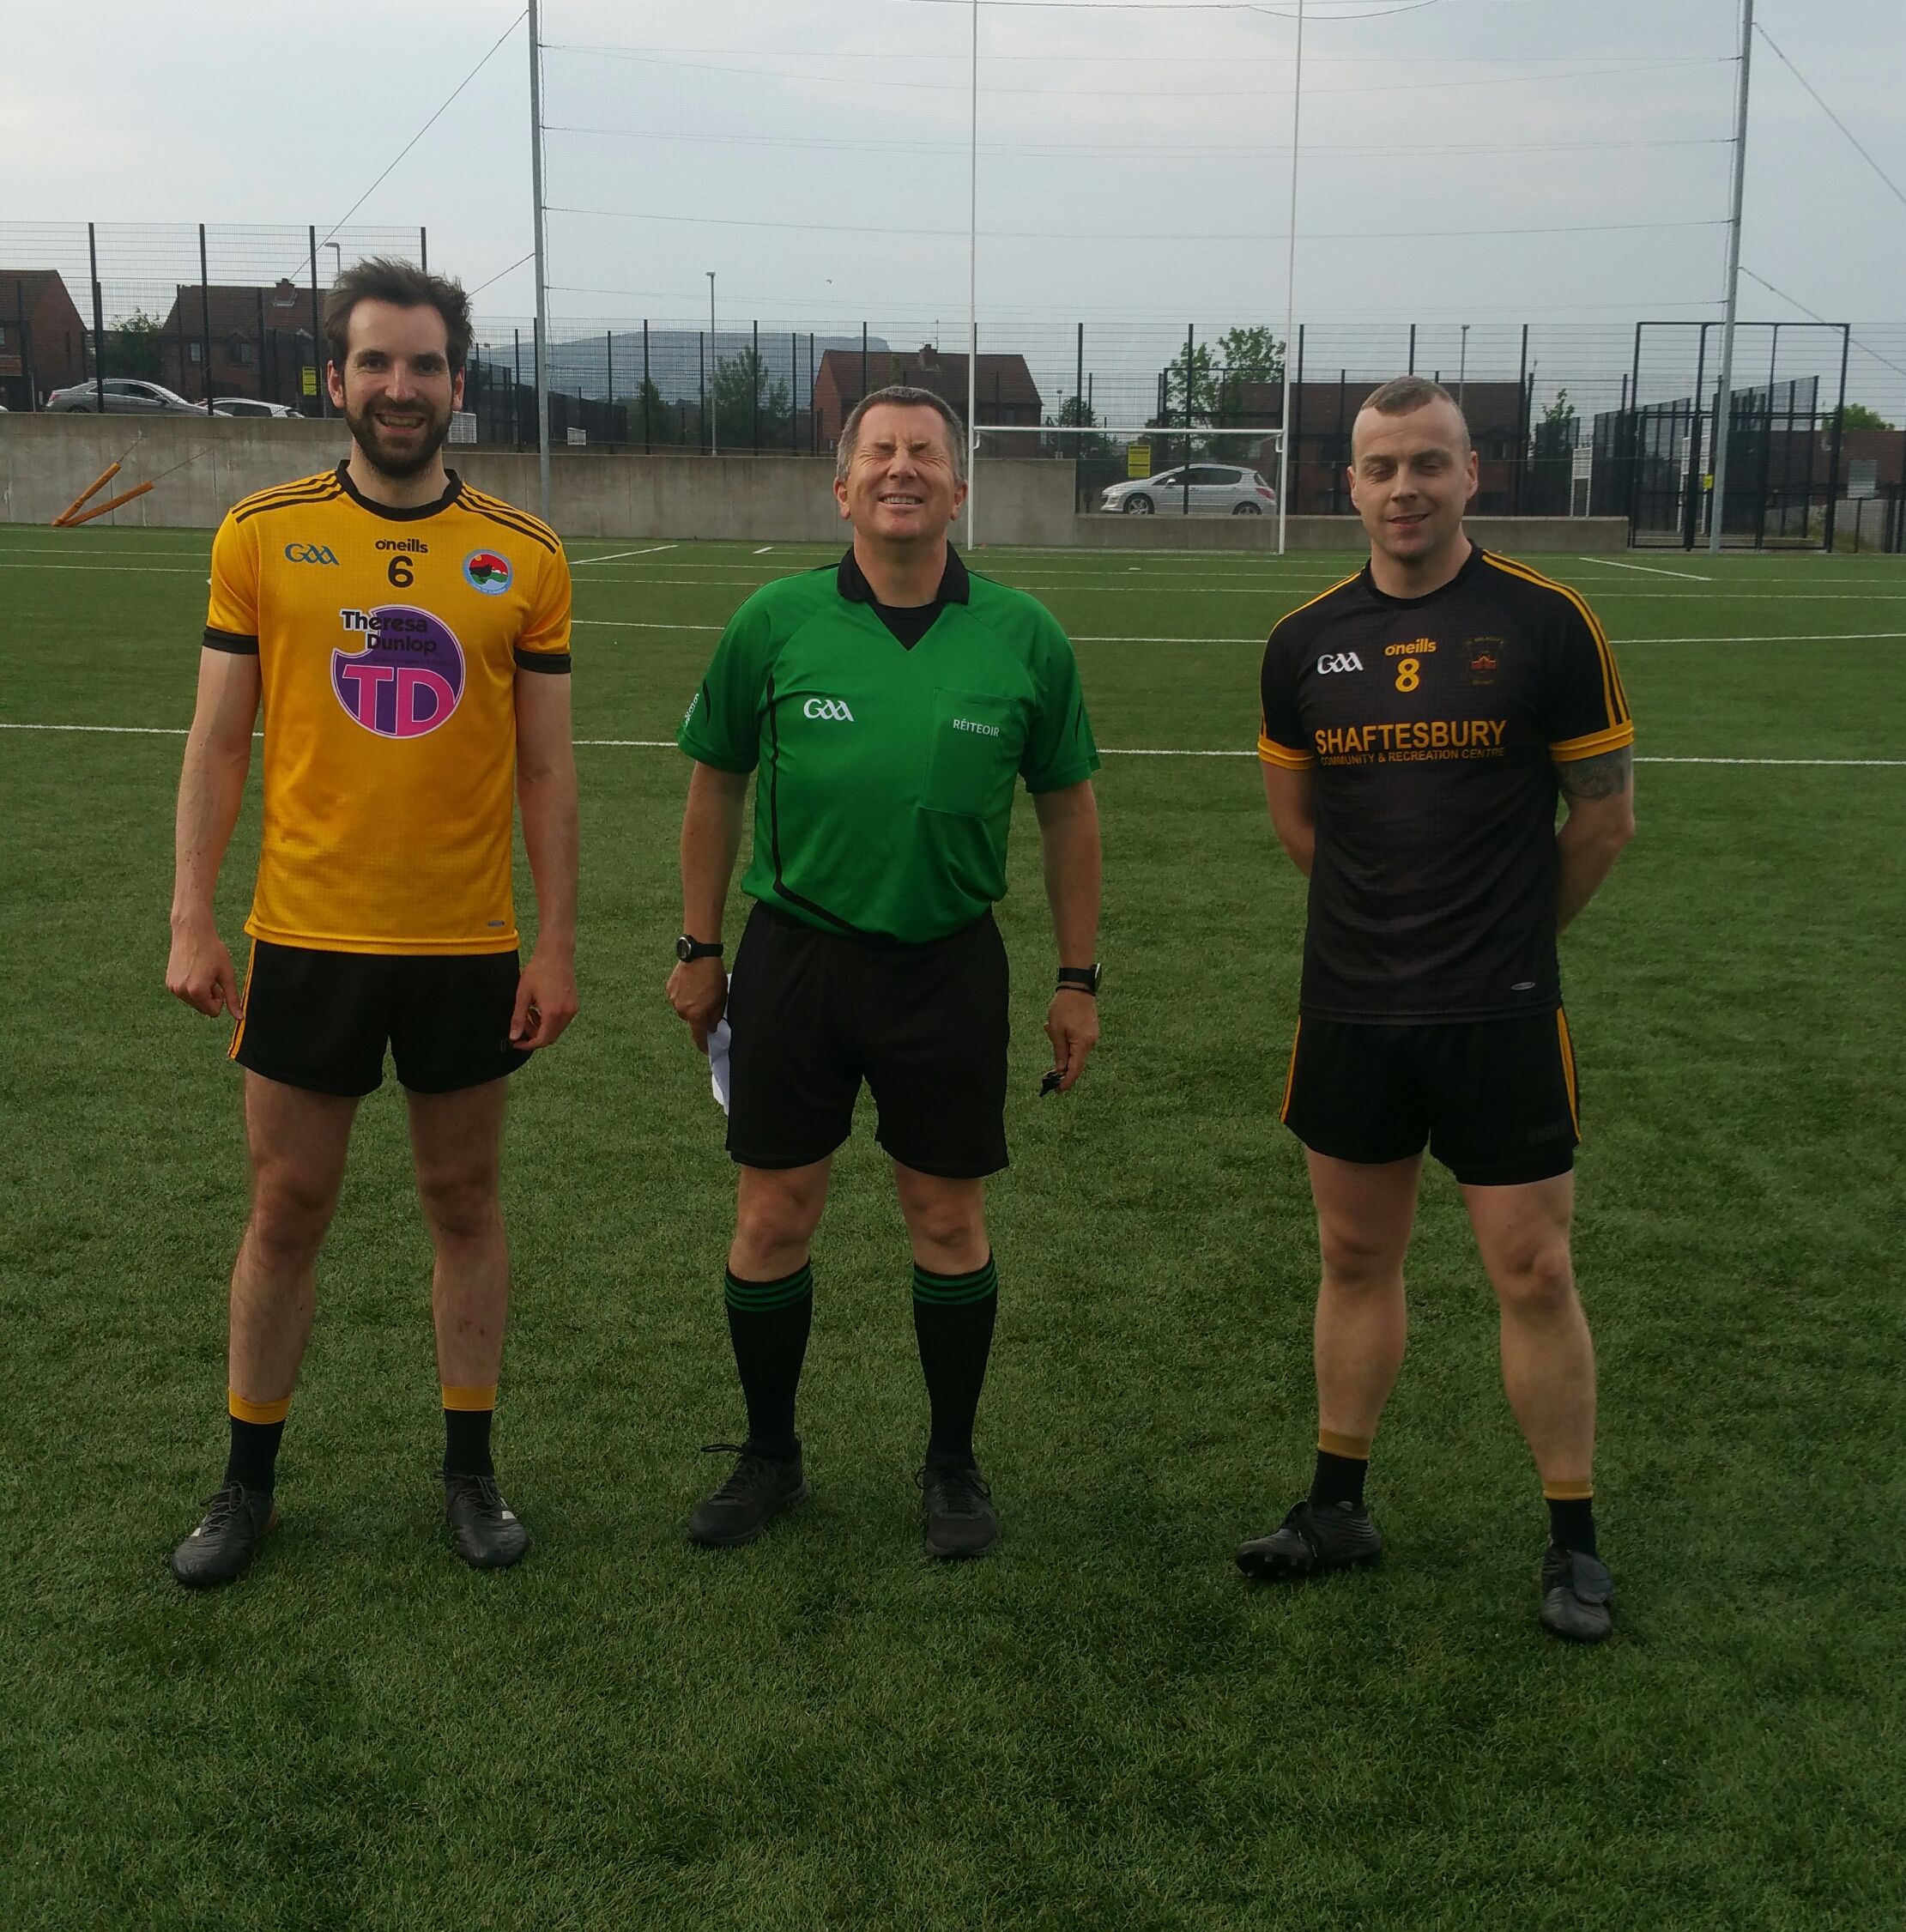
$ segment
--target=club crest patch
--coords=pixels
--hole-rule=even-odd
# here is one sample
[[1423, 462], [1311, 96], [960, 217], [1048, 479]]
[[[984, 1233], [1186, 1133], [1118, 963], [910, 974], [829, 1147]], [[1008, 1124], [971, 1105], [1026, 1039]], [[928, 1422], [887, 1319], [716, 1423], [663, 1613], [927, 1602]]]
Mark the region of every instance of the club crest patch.
[[466, 580], [471, 587], [484, 595], [499, 596], [508, 590], [513, 580], [513, 568], [509, 560], [499, 553], [480, 548], [463, 560], [463, 569]]
[[385, 738], [410, 739], [427, 735], [446, 722], [458, 706], [465, 684], [465, 658], [457, 639], [438, 616], [415, 607], [388, 605], [368, 610], [345, 609], [339, 612], [345, 633], [355, 641], [355, 648], [334, 649], [331, 674], [334, 693], [348, 714], [362, 728]]

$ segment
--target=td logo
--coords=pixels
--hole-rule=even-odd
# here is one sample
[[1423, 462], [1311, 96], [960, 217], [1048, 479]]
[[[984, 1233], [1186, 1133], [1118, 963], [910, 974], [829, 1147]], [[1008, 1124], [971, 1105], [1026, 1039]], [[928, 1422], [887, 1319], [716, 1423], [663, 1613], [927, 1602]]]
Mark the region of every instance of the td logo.
[[346, 633], [367, 640], [360, 649], [334, 649], [332, 664], [333, 691], [347, 713], [361, 727], [385, 738], [409, 739], [427, 735], [445, 723], [457, 707], [464, 685], [465, 666], [461, 645], [445, 624], [431, 612], [397, 604], [369, 610], [344, 609], [339, 613]]

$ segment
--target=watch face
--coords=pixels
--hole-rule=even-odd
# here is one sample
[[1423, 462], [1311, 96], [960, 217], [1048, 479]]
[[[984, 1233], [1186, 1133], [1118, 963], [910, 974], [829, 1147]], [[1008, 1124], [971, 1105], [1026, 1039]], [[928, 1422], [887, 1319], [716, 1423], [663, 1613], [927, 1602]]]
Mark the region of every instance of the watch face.
[[680, 962], [689, 963], [693, 950], [693, 941], [687, 936], [680, 936], [675, 944], [675, 955]]

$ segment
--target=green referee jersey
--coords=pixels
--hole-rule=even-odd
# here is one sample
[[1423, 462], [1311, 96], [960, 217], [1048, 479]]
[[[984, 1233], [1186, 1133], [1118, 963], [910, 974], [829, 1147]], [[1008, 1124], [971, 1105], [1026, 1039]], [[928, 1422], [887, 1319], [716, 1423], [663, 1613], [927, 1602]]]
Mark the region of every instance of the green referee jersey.
[[919, 944], [966, 926], [1005, 894], [1007, 843], [1017, 776], [1035, 793], [1084, 782], [1100, 765], [1068, 640], [1052, 615], [1031, 596], [971, 574], [949, 546], [947, 572], [929, 612], [882, 614], [850, 548], [840, 564], [765, 584], [730, 620], [677, 736], [690, 757], [725, 772], [757, 772], [753, 850], [743, 891], [820, 929]]

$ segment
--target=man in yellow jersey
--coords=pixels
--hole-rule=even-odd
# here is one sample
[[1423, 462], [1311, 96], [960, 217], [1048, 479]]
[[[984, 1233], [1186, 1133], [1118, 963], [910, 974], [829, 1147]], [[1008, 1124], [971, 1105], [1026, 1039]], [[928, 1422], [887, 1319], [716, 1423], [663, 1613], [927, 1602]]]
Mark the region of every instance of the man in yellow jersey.
[[1588, 903], [1633, 831], [1631, 716], [1606, 637], [1576, 593], [1470, 542], [1462, 515], [1477, 487], [1477, 461], [1461, 410], [1440, 385], [1413, 377], [1383, 385], [1365, 401], [1353, 425], [1350, 485], [1371, 547], [1365, 568], [1276, 625], [1263, 658], [1260, 750], [1270, 812], [1281, 844], [1310, 882], [1299, 1021], [1281, 1117], [1305, 1145], [1323, 1264], [1314, 1328], [1320, 1435], [1312, 1488], [1275, 1531], [1243, 1544], [1237, 1562], [1254, 1578], [1292, 1579], [1372, 1560], [1383, 1547], [1362, 1496], [1373, 1435], [1402, 1360], [1407, 1322], [1403, 1275], [1425, 1147], [1455, 1173], [1499, 1309], [1503, 1380], [1548, 1499], [1550, 1537], [1541, 1569], [1540, 1620], [1558, 1637], [1590, 1643], [1611, 1634], [1613, 1584], [1598, 1553], [1591, 1499], [1595, 1413], [1594, 1348], [1575, 1287], [1570, 1240], [1578, 1116], [1574, 1057], [1561, 1004], [1555, 937]]
[[[387, 1045], [405, 1092], [418, 1189], [434, 1255], [433, 1302], [444, 1413], [445, 1510], [458, 1555], [477, 1568], [513, 1565], [529, 1540], [496, 1484], [489, 1444], [510, 1287], [499, 1185], [505, 1076], [558, 1039], [573, 1016], [578, 805], [570, 735], [570, 573], [560, 541], [542, 522], [462, 482], [440, 457], [471, 341], [468, 300], [461, 287], [394, 260], [368, 260], [340, 276], [324, 309], [329, 393], [348, 422], [354, 447], [337, 468], [249, 497], [227, 514], [214, 542], [209, 609], [178, 799], [168, 990], [203, 1014], [236, 1016], [230, 1056], [243, 1066], [252, 1208], [231, 1277], [228, 1372], [230, 1451], [223, 1482], [171, 1563], [181, 1584], [213, 1585], [240, 1574], [273, 1522], [276, 1451], [314, 1314], [315, 1262], [336, 1203], [358, 1101], [380, 1085]], [[240, 808], [262, 701], [263, 824], [244, 993], [214, 920], [215, 881]], [[513, 786], [540, 915], [534, 952], [520, 969], [511, 885]]]

